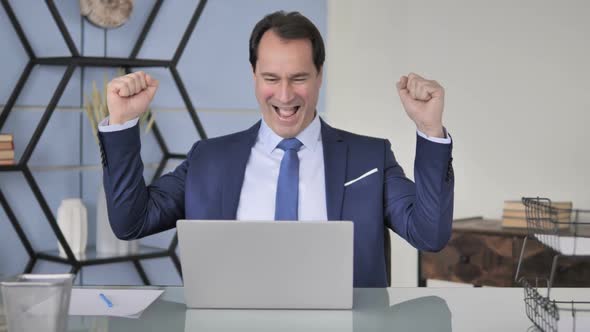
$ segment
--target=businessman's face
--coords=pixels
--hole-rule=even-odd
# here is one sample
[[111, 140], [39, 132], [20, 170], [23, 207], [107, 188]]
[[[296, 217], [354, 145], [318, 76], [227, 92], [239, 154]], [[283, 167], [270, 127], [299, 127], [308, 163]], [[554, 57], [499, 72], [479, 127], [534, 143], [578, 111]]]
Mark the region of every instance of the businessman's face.
[[275, 133], [284, 138], [290, 138], [296, 136], [311, 123], [314, 117], [322, 80], [322, 73], [317, 71], [312, 59], [312, 46], [310, 41], [306, 39], [286, 40], [282, 39], [270, 29], [262, 36], [258, 48], [258, 58], [254, 75], [256, 97], [258, 101], [264, 120]]

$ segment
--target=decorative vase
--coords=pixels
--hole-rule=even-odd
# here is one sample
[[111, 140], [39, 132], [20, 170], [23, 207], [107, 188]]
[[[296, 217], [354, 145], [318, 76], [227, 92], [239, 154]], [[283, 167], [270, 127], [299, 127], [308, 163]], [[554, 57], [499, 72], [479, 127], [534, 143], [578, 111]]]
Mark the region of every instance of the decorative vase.
[[103, 185], [100, 183], [97, 195], [96, 214], [96, 250], [98, 254], [115, 255], [126, 255], [136, 253], [139, 251], [139, 244], [138, 240], [127, 241], [118, 239], [113, 232], [109, 222], [106, 199]]
[[[63, 199], [57, 211], [57, 223], [65, 239], [75, 256], [79, 258], [83, 255], [86, 249], [87, 241], [87, 211], [81, 199], [77, 198]], [[64, 250], [58, 240], [59, 255], [63, 257], [67, 257]]]

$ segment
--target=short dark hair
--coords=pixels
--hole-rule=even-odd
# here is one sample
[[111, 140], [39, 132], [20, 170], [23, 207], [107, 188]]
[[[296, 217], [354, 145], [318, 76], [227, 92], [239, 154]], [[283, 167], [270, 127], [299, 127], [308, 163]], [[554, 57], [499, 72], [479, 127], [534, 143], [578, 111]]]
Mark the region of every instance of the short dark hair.
[[293, 12], [277, 11], [267, 15], [256, 24], [251, 34], [249, 44], [249, 60], [255, 72], [258, 55], [258, 47], [261, 39], [266, 31], [271, 30], [277, 34], [280, 38], [289, 40], [300, 39], [306, 39], [310, 40], [312, 47], [312, 55], [314, 64], [319, 74], [325, 60], [325, 49], [322, 37], [318, 29], [309, 19], [298, 12]]

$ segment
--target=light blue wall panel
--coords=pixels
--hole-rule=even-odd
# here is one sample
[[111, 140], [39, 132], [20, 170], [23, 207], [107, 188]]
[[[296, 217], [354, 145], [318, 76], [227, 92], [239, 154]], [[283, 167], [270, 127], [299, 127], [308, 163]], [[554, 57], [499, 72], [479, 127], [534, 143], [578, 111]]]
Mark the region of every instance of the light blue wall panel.
[[[16, 16], [36, 55], [40, 57], [57, 56], [70, 55], [67, 46], [61, 35], [49, 10], [45, 3], [35, 0], [13, 1], [9, 2]], [[79, 24], [79, 17], [73, 22], [64, 19], [67, 26]]]
[[96, 26], [92, 24], [88, 21], [84, 19], [82, 26], [82, 31], [83, 41], [81, 49], [82, 54], [86, 56], [98, 56], [100, 57], [105, 56], [104, 44], [105, 36], [105, 30]]
[[132, 263], [123, 262], [125, 263], [120, 263], [104, 265], [89, 266], [83, 268], [81, 277], [85, 285], [102, 285], [106, 284], [119, 285], [141, 285], [143, 284]]
[[[0, 173], [0, 186], [19, 221], [34, 247], [39, 250], [52, 250], [57, 248], [56, 239], [51, 230], [46, 218], [25, 179], [19, 171], [18, 172]], [[79, 165], [79, 112], [63, 112], [57, 111], [53, 115], [31, 157], [30, 162], [31, 167], [40, 166]], [[33, 171], [33, 175], [51, 210], [55, 216], [60, 201], [65, 198], [79, 196], [80, 182], [76, 172], [66, 171], [53, 172], [41, 171]], [[10, 115], [3, 131], [12, 132], [15, 136], [15, 150], [17, 157], [20, 157], [40, 119], [42, 112], [31, 110], [16, 110]], [[8, 261], [0, 260], [0, 271], [5, 269], [11, 273], [22, 272], [23, 266], [10, 261], [14, 259], [11, 255]], [[21, 247], [15, 236], [10, 236], [8, 241], [2, 244], [8, 250]], [[1, 218], [0, 223], [4, 225], [8, 224], [7, 219]]]
[[[17, 105], [28, 106], [46, 106], [50, 101], [58, 85], [64, 74], [66, 67], [58, 66], [40, 66], [36, 65], [33, 69], [17, 101]], [[78, 106], [80, 98], [79, 85], [79, 70], [75, 71], [59, 102], [58, 106]]]
[[[326, 1], [305, 0], [289, 1], [285, 0], [271, 1], [210, 0], [207, 5], [180, 61], [179, 71], [209, 137], [215, 137], [246, 129], [259, 120], [260, 114], [247, 110], [258, 109], [253, 93], [252, 75], [248, 59], [248, 37], [255, 23], [265, 14], [280, 9], [300, 11], [309, 17], [326, 37]], [[54, 215], [62, 198], [81, 197], [89, 211], [89, 245], [95, 244], [96, 193], [102, 178], [99, 153], [85, 114], [72, 110], [55, 112], [29, 162], [33, 166], [94, 165], [98, 167], [84, 170], [35, 171], [34, 176]], [[55, 1], [76, 45], [84, 56], [128, 56], [155, 0], [137, 1], [131, 18], [122, 28], [106, 31], [80, 19], [78, 1]], [[36, 200], [21, 173], [0, 173], [0, 186], [34, 246], [38, 250], [56, 250], [56, 240]], [[165, 1], [139, 55], [144, 58], [171, 58], [197, 5], [196, 1]], [[68, 56], [69, 52], [45, 4], [36, 0], [10, 1], [37, 56]], [[0, 84], [0, 105], [5, 103], [27, 61], [26, 56], [4, 11], [0, 7], [0, 37], [4, 45], [0, 49], [0, 71], [5, 79]], [[157, 112], [157, 121], [169, 149], [176, 153], [186, 153], [199, 137], [187, 113], [183, 111]], [[16, 105], [46, 106], [66, 68], [60, 67], [37, 66], [33, 71]], [[101, 91], [104, 74], [112, 78], [116, 70], [109, 68], [86, 68], [75, 72], [59, 103], [59, 107], [80, 107], [82, 103], [81, 93], [90, 94], [92, 81], [96, 81]], [[0, 234], [9, 240], [0, 242], [0, 274], [13, 274], [21, 272], [25, 265], [26, 255], [4, 213], [0, 210]], [[80, 278], [86, 284], [141, 284], [132, 264], [122, 263], [84, 268]], [[2, 131], [15, 133], [16, 156], [21, 155], [43, 112], [22, 110], [12, 113]], [[161, 81], [160, 88], [152, 106], [158, 108], [185, 108], [184, 104], [168, 70], [150, 68], [149, 72]], [[165, 258], [148, 260], [143, 263], [147, 274], [157, 284], [181, 284], [172, 262]], [[146, 164], [144, 177], [148, 183], [156, 170], [148, 164], [160, 162], [161, 153], [152, 134], [142, 135], [142, 158]], [[140, 240], [145, 245], [167, 248], [174, 234], [173, 230]], [[44, 262], [35, 267], [35, 272], [64, 272], [70, 267]], [[171, 171], [180, 161], [169, 161], [166, 172]], [[318, 110], [323, 109], [323, 93]], [[198, 111], [203, 108], [221, 111]]]
[[[25, 179], [21, 173], [13, 172], [8, 173], [0, 173], [0, 187], [5, 195], [7, 200], [33, 247], [38, 250], [50, 250], [56, 248], [56, 239], [43, 213], [32, 192], [26, 184]], [[16, 244], [16, 238], [13, 243], [7, 242], [1, 244], [3, 248], [13, 248]], [[7, 222], [5, 219], [1, 222]]]
[[[68, 165], [72, 166], [79, 165], [80, 159], [80, 141], [79, 137], [80, 127], [80, 113], [76, 111], [54, 111], [54, 112], [38, 142], [29, 161], [29, 165], [42, 166], [51, 166]], [[42, 113], [38, 111], [20, 111], [13, 114], [24, 117], [33, 113]], [[21, 130], [15, 129], [15, 135], [19, 134]], [[15, 122], [15, 124], [21, 124], [27, 120], [23, 119], [25, 121]], [[36, 129], [38, 120], [34, 124]]]
[[[0, 277], [5, 276], [14, 275], [22, 272], [27, 264], [29, 258], [24, 248], [21, 244], [16, 233], [11, 225], [5, 212], [1, 207], [0, 209], [0, 233], [3, 243], [0, 247]], [[2, 189], [6, 196], [7, 194], [4, 190], [4, 183], [0, 182], [0, 189]], [[0, 175], [0, 181], [6, 179]]]
[[0, 8], [0, 39], [2, 42], [2, 47], [0, 47], [0, 67], [3, 79], [0, 83], [0, 103], [5, 103], [7, 99], [8, 99], [28, 60], [27, 55], [16, 34], [5, 11]]
[[[221, 0], [217, 1], [209, 1], [179, 63], [179, 70], [193, 101], [197, 108], [258, 109], [254, 93], [251, 67], [248, 60], [248, 40], [255, 23], [266, 14], [279, 10], [297, 10], [308, 16], [318, 27], [321, 33], [325, 35], [326, 29], [326, 1], [248, 1]], [[143, 54], [150, 55], [167, 50], [175, 40], [176, 34], [170, 33], [168, 28], [177, 17], [171, 14], [160, 20], [150, 37], [159, 40], [166, 40], [165, 47], [161, 47], [158, 43], [147, 44]], [[182, 101], [171, 95], [166, 94], [167, 99], [161, 98], [156, 102], [166, 105], [182, 106]], [[184, 9], [190, 13], [190, 8], [178, 8], [174, 6], [170, 11]], [[319, 105], [319, 109], [324, 109], [323, 93]], [[166, 76], [161, 83], [170, 84]], [[183, 22], [184, 15], [177, 22]], [[169, 6], [177, 3], [169, 2]]]
[[160, 258], [158, 259], [151, 259], [142, 261], [142, 265], [149, 279], [153, 284], [160, 285], [182, 285], [182, 281], [171, 259], [169, 258]]
[[[58, 0], [54, 2], [77, 49], [80, 54], [81, 52], [81, 27], [83, 20], [80, 14], [80, 10], [78, 5], [79, 1]], [[28, 0], [26, 1], [18, 0], [18, 2], [33, 2], [35, 6], [39, 6], [39, 0]], [[55, 31], [59, 34], [56, 35], [56, 41], [59, 40], [67, 47], [65, 41], [60, 36], [59, 32]], [[51, 16], [53, 25], [57, 28], [52, 17]], [[69, 48], [67, 52], [62, 54], [64, 55], [69, 54]], [[54, 30], [51, 30], [53, 38]]]
[[[171, 59], [175, 52], [186, 28], [198, 4], [197, 0], [189, 1], [164, 1], [150, 31], [140, 52], [138, 57], [145, 58]], [[196, 29], [199, 29], [200, 23], [198, 23]], [[209, 1], [207, 4], [208, 7], [212, 1]]]
[[94, 246], [96, 243], [96, 211], [97, 195], [99, 186], [102, 185], [102, 170], [86, 170], [81, 172], [82, 190], [81, 198], [87, 210], [88, 224], [88, 235], [87, 242], [89, 246]]
[[40, 111], [30, 111], [25, 110], [21, 111], [14, 111], [9, 115], [5, 124], [2, 130], [5, 133], [12, 133], [14, 136], [14, 143], [15, 157], [18, 161], [20, 159], [34, 132], [43, 113]]
[[[192, 121], [187, 111], [176, 111], [172, 112], [159, 112], [156, 116], [156, 122], [161, 130], [168, 147], [172, 152], [186, 154], [192, 146], [199, 138]], [[239, 131], [246, 130], [260, 119], [260, 114], [256, 111], [224, 111], [220, 110], [218, 111], [205, 111], [201, 112], [197, 111], [199, 118], [209, 138], [225, 135]]]
[[[65, 42], [60, 33], [58, 28], [45, 3], [34, 0], [26, 0], [22, 1], [9, 1], [34, 52], [38, 57], [69, 56], [70, 53]], [[44, 67], [36, 68], [18, 102], [19, 105], [46, 105], [54, 90], [57, 83], [63, 74], [64, 67]], [[81, 37], [79, 8], [77, 2], [57, 1], [56, 5], [77, 48], [79, 49]], [[59, 103], [60, 106], [75, 106], [79, 104], [79, 89], [80, 75], [78, 71], [73, 75], [72, 80]], [[10, 59], [18, 58], [15, 63], [26, 63], [26, 56], [21, 47], [3, 48], [3, 55]], [[15, 33], [7, 18], [5, 11], [1, 9], [0, 14], [7, 28], [3, 34], [9, 33], [13, 35], [11, 39], [16, 37]], [[8, 89], [10, 93], [14, 85], [10, 85]], [[10, 67], [10, 65], [1, 64], [2, 67]]]
[[[107, 30], [107, 37], [108, 43], [106, 52], [108, 56], [115, 57], [128, 57], [130, 54], [155, 2], [154, 0], [144, 0], [140, 1], [135, 1], [133, 11], [127, 22], [122, 26], [120, 28]], [[193, 2], [191, 1], [172, 1], [173, 4], [180, 3]], [[164, 6], [166, 6], [171, 1], [164, 1]]]
[[32, 272], [33, 273], [69, 273], [70, 271], [70, 266], [68, 265], [57, 263], [45, 261], [41, 261], [37, 264], [36, 264]]

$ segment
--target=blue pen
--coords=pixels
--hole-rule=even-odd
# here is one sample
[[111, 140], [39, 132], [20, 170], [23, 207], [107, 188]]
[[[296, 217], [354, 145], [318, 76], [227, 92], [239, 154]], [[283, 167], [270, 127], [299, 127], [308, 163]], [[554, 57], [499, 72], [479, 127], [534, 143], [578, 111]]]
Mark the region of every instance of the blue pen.
[[113, 307], [113, 305], [111, 301], [102, 293], [99, 294], [100, 297], [106, 304], [109, 308]]

